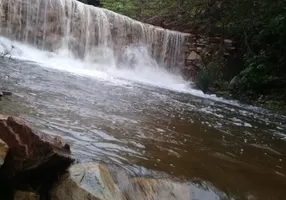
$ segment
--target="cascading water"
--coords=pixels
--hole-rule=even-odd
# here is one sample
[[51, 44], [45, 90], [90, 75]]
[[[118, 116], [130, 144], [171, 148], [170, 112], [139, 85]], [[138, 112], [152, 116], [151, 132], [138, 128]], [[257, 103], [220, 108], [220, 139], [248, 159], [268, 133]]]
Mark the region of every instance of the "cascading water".
[[[0, 0], [0, 86], [9, 88], [14, 94], [10, 101], [2, 100], [0, 110], [2, 114], [19, 115], [47, 134], [58, 135], [71, 144], [73, 155], [81, 161], [101, 161], [134, 168], [145, 181], [151, 177], [168, 179], [167, 175], [162, 176], [158, 171], [165, 172], [173, 177], [182, 177], [184, 184], [188, 178], [195, 181], [189, 188], [193, 199], [229, 199], [224, 197], [220, 198], [200, 179], [208, 181], [226, 193], [230, 200], [233, 194], [239, 199], [283, 199], [285, 195], [286, 172], [285, 155], [285, 117], [270, 113], [266, 111], [204, 94], [200, 91], [192, 89], [186, 81], [176, 73], [184, 63], [184, 34], [166, 30], [142, 23], [104, 9], [92, 7], [73, 0]], [[1, 59], [1, 53], [7, 50], [15, 59]], [[180, 92], [188, 93], [213, 100], [198, 98]]]
[[[110, 67], [126, 66], [131, 67], [139, 62], [143, 65], [151, 65], [154, 67], [161, 67], [171, 72], [177, 72], [184, 64], [184, 39], [186, 35], [178, 32], [166, 30], [161, 28], [139, 22], [105, 9], [89, 6], [75, 0], [0, 0], [0, 34], [5, 37], [24, 43], [29, 44], [40, 49], [55, 52], [65, 51], [71, 53], [73, 57], [80, 58], [87, 62], [95, 63]], [[142, 57], [146, 60], [142, 63]]]

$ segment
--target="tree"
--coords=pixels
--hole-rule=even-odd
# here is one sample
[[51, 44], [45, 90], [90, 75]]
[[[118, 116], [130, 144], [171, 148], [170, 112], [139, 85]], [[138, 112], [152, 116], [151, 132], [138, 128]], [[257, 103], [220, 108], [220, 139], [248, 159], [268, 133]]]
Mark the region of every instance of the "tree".
[[241, 68], [241, 75], [243, 79], [241, 88], [245, 88], [255, 90], [264, 84], [268, 85], [268, 80], [270, 81], [285, 77], [286, 67], [286, 0], [276, 0], [272, 1], [268, 0], [235, 0], [231, 1], [227, 0], [194, 0], [190, 1], [182, 0], [116, 0], [102, 0], [103, 7], [113, 10], [117, 12], [145, 22], [184, 32], [189, 32], [195, 34], [202, 34], [211, 37], [232, 38], [238, 44], [237, 49], [239, 55], [243, 55], [244, 64]]
[[100, 0], [79, 0], [86, 4], [92, 5], [97, 7], [101, 7], [102, 6]]

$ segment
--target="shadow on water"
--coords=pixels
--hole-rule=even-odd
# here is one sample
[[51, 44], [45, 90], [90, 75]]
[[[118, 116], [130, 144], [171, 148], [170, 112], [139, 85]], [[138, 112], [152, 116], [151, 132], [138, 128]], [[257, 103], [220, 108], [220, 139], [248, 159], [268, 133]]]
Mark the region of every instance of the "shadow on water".
[[88, 161], [98, 161], [115, 164], [127, 168], [138, 176], [161, 176], [174, 177], [191, 182], [195, 196], [215, 199], [221, 195], [212, 196], [212, 192], [222, 190], [226, 195], [241, 199], [283, 199], [285, 195], [286, 179], [285, 159], [286, 151], [285, 144], [286, 118], [263, 110], [233, 105], [198, 97], [188, 94], [140, 84], [126, 80], [113, 78], [109, 81], [87, 77], [40, 67], [33, 63], [14, 60], [0, 60], [0, 74], [1, 85], [13, 91], [14, 95], [0, 102], [0, 113], [18, 115], [24, 118], [40, 130], [48, 134], [60, 135], [72, 145], [73, 156], [81, 162]]

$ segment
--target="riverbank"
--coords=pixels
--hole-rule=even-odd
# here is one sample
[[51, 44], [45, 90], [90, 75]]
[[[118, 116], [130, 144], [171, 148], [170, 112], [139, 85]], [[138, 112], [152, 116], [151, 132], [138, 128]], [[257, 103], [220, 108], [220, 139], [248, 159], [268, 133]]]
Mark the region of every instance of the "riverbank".
[[[152, 17], [143, 15], [142, 20], [148, 23], [170, 29], [188, 33], [191, 35], [189, 40], [186, 45], [185, 66], [183, 73], [186, 79], [194, 81], [198, 87], [205, 92], [214, 93], [225, 98], [235, 100], [252, 105], [266, 108], [279, 113], [286, 114], [286, 93], [285, 48], [285, 20], [283, 12], [278, 4], [273, 7], [263, 3], [257, 7], [252, 0], [246, 6], [244, 1], [232, 4], [223, 1], [209, 4], [201, 4], [198, 2], [190, 3], [184, 2], [180, 9], [173, 7], [168, 7], [165, 14], [155, 12]], [[241, 15], [237, 8], [247, 7], [253, 5], [248, 8], [253, 10], [252, 13], [260, 13], [260, 15]], [[208, 80], [202, 80], [209, 83], [202, 83], [196, 80], [201, 78], [202, 71], [207, 71]], [[152, 8], [147, 7], [141, 11], [148, 13]], [[223, 12], [232, 14], [223, 17], [219, 17]], [[264, 6], [270, 8], [265, 12]], [[222, 4], [227, 3], [223, 6], [217, 4]], [[233, 81], [237, 81], [234, 86]], [[206, 88], [212, 88], [210, 91]], [[237, 17], [229, 17], [233, 15]]]
[[216, 83], [212, 86], [216, 89], [214, 91], [217, 96], [223, 97], [227, 99], [235, 99], [241, 102], [251, 105], [268, 109], [275, 112], [286, 115], [286, 93], [285, 89], [286, 85], [286, 77], [276, 78], [271, 77], [269, 78], [265, 77], [264, 81], [259, 83], [256, 89], [247, 87], [247, 83], [244, 79], [243, 73], [239, 73], [241, 74], [235, 76], [228, 82], [223, 80], [215, 82]]
[[279, 114], [286, 115], [286, 105], [285, 101], [286, 97], [285, 94], [279, 94], [261, 95], [253, 94], [250, 90], [250, 92], [241, 91], [237, 90], [231, 90], [215, 89], [217, 90], [213, 93], [215, 94], [219, 97], [222, 97], [229, 100], [237, 100], [240, 102], [258, 107], [264, 108]]
[[188, 38], [185, 47], [185, 66], [182, 71], [183, 76], [185, 79], [194, 82], [193, 87], [201, 90], [205, 93], [215, 94], [218, 96], [233, 100], [237, 100], [243, 103], [265, 108], [284, 114], [286, 113], [286, 77], [283, 72], [279, 73], [279, 70], [271, 69], [265, 69], [265, 65], [257, 67], [249, 66], [246, 67], [242, 55], [244, 50], [240, 48], [236, 41], [225, 39], [221, 36], [211, 37], [206, 35], [200, 34], [195, 35], [191, 34]]

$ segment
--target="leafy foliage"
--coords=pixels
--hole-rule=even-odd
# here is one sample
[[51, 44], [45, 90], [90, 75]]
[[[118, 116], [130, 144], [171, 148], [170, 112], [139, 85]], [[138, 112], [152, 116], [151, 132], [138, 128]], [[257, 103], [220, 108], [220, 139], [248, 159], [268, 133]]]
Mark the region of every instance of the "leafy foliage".
[[93, 5], [94, 6], [98, 6], [96, 7], [101, 6], [100, 0], [78, 0], [86, 4]]
[[207, 69], [203, 69], [199, 71], [198, 71], [196, 76], [197, 82], [198, 87], [205, 93], [207, 92], [209, 87], [210, 87], [212, 81], [211, 78], [210, 73]]
[[[274, 79], [285, 77], [286, 67], [286, 0], [276, 0], [272, 1], [268, 0], [235, 0], [231, 1], [227, 0], [163, 0], [101, 0], [103, 7], [107, 8], [139, 20], [151, 23], [168, 28], [195, 34], [203, 34], [211, 36], [218, 36], [224, 38], [232, 38], [237, 43], [240, 55], [243, 55], [242, 59], [244, 63], [241, 70], [241, 89], [262, 91], [261, 85], [266, 85]], [[218, 63], [211, 60], [213, 64]]]

